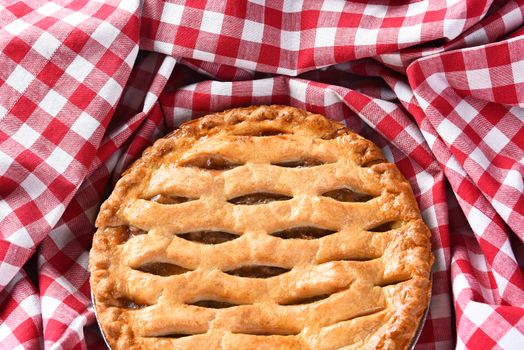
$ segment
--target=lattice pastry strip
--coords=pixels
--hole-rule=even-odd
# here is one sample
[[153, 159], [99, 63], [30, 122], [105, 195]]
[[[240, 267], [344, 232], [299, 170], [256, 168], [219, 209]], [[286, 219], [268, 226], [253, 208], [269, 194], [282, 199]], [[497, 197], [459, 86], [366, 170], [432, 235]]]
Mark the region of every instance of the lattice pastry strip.
[[[140, 235], [132, 237], [126, 245], [126, 254], [124, 262], [128, 265], [136, 268], [153, 261], [170, 261], [175, 264], [184, 262], [186, 268], [196, 269], [198, 266], [206, 264], [226, 269], [246, 263], [254, 257], [249, 248], [250, 243], [255, 243], [258, 250], [275, 252], [270, 256], [264, 256], [268, 263], [276, 264], [281, 260], [292, 266], [307, 263], [312, 263], [316, 264], [334, 260], [369, 260], [381, 257], [388, 246], [393, 247], [402, 244], [421, 245], [417, 232], [423, 224], [419, 221], [412, 221], [400, 228], [382, 232], [343, 230], [338, 232], [326, 230], [320, 230], [322, 234], [329, 233], [321, 239], [283, 239], [279, 237], [265, 234], [254, 235], [246, 234], [234, 239], [220, 244], [197, 244], [172, 234], [159, 234], [151, 232], [147, 235]], [[282, 236], [286, 233], [309, 233], [310, 237], [317, 232], [307, 228], [303, 230], [299, 228], [285, 231], [276, 231], [277, 235]], [[233, 256], [229, 256], [231, 251], [238, 252]], [[302, 254], [295, 254], [292, 250], [298, 250]], [[144, 245], [148, 247], [147, 251], [143, 250]], [[287, 234], [292, 237], [298, 236]]]
[[432, 261], [428, 230], [422, 221], [409, 185], [393, 164], [387, 163], [376, 146], [340, 125], [321, 116], [282, 106], [264, 106], [233, 110], [205, 117], [182, 126], [173, 134], [156, 142], [124, 175], [102, 207], [97, 222], [98, 227], [90, 259], [91, 279], [100, 325], [114, 349], [240, 349], [276, 348], [283, 349], [402, 348], [408, 344], [427, 305], [430, 288], [429, 275]]

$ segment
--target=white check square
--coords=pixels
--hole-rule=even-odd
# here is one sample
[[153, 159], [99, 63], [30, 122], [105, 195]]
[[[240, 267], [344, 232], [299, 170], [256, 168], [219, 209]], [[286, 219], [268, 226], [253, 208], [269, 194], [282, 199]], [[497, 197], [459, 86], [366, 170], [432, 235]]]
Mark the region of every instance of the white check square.
[[505, 185], [510, 186], [516, 189], [520, 192], [524, 192], [524, 181], [522, 176], [520, 172], [516, 170], [510, 169], [507, 173], [503, 181], [504, 186]]
[[224, 14], [211, 11], [204, 11], [201, 24], [201, 29], [204, 31], [217, 34], [221, 33], [224, 18]]
[[104, 47], [109, 48], [121, 32], [120, 30], [108, 22], [104, 21], [98, 26], [91, 36], [95, 40], [104, 46]]
[[134, 13], [141, 4], [141, 2], [129, 1], [122, 1], [118, 3], [118, 8], [126, 11], [132, 14]]
[[174, 44], [160, 41], [159, 40], [155, 40], [153, 44], [153, 51], [163, 53], [169, 55], [171, 55], [173, 52], [174, 48]]
[[59, 173], [63, 173], [67, 168], [73, 160], [73, 157], [59, 147], [56, 147], [53, 151], [45, 161], [48, 164], [52, 167]]
[[52, 2], [47, 2], [42, 6], [36, 9], [36, 13], [37, 12], [46, 16], [48, 16], [62, 9], [60, 6]]
[[304, 82], [295, 79], [291, 79], [289, 80], [289, 84], [291, 95], [292, 97], [304, 103], [306, 102], [306, 92], [308, 84]]
[[244, 40], [258, 43], [262, 43], [263, 39], [264, 29], [264, 24], [248, 20], [245, 20], [242, 32], [242, 40]]
[[14, 135], [12, 135], [12, 138], [23, 146], [28, 149], [33, 145], [35, 141], [39, 138], [40, 134], [26, 124], [22, 124], [20, 128], [16, 131]]
[[458, 127], [447, 119], [443, 119], [437, 128], [438, 135], [439, 134], [448, 144], [452, 144], [459, 136], [462, 132]]
[[122, 91], [122, 87], [114, 79], [110, 78], [109, 78], [105, 85], [100, 89], [99, 94], [101, 96], [110, 104], [114, 107], [120, 96]]
[[292, 1], [284, 1], [283, 6], [283, 12], [288, 13], [297, 13], [302, 11], [303, 4], [303, 0], [294, 0]]
[[124, 60], [124, 61], [131, 69], [133, 66], [139, 50], [139, 45], [137, 44], [135, 44], [127, 56]]
[[51, 297], [47, 295], [43, 296], [41, 300], [42, 314], [45, 315], [53, 315], [58, 308], [62, 305], [64, 305], [64, 304], [63, 300], [59, 300], [53, 297]]
[[237, 58], [235, 61], [235, 66], [237, 66], [241, 68], [254, 71], [257, 67], [257, 63], [253, 61], [245, 60]]
[[443, 91], [450, 86], [449, 82], [447, 81], [446, 76], [442, 73], [438, 72], [440, 73], [435, 73], [428, 77], [427, 80], [427, 85], [430, 86], [433, 91], [437, 94], [441, 94], [442, 90]]
[[338, 94], [338, 93], [333, 90], [329, 89], [326, 89], [324, 92], [324, 105], [326, 106], [330, 106], [337, 103], [341, 102], [342, 99], [341, 98]]
[[451, 40], [455, 38], [459, 35], [464, 31], [464, 27], [466, 23], [465, 19], [445, 19], [444, 21], [444, 25], [443, 29], [444, 33], [444, 37], [445, 37]]
[[434, 229], [438, 227], [438, 223], [437, 216], [435, 210], [435, 206], [431, 206], [426, 209], [422, 211], [421, 212], [422, 218], [423, 216], [424, 221], [430, 229]]
[[7, 201], [2, 200], [1, 202], [0, 200], [0, 221], [1, 221], [11, 213], [13, 212], [12, 208], [11, 208], [7, 202]]
[[420, 192], [420, 194], [424, 194], [432, 189], [434, 184], [434, 180], [430, 173], [425, 171], [421, 171], [415, 175]]
[[[11, 167], [14, 160], [7, 154], [1, 151], [0, 152], [0, 176], [1, 176]], [[0, 222], [2, 219], [1, 214], [0, 216]], [[1, 201], [0, 201], [1, 204], [3, 202]]]
[[482, 235], [492, 220], [488, 217], [478, 209], [476, 207], [472, 207], [467, 215], [468, 220], [472, 228], [477, 234]]
[[463, 311], [466, 317], [471, 321], [478, 327], [482, 327], [483, 324], [493, 312], [493, 308], [487, 305], [487, 304], [470, 301], [466, 306]]
[[210, 52], [203, 51], [195, 49], [194, 51], [193, 49], [193, 58], [196, 59], [204, 61], [213, 62], [215, 58], [215, 54]]
[[465, 47], [469, 47], [478, 46], [489, 42], [489, 38], [485, 28], [479, 28], [479, 29], [468, 34], [464, 36], [464, 40], [466, 45]]
[[50, 227], [54, 227], [62, 215], [65, 210], [65, 209], [64, 205], [60, 203], [52, 208], [48, 213], [44, 215], [44, 218], [49, 225]]
[[[0, 275], [0, 285], [5, 286], [9, 283], [12, 282], [13, 277], [20, 271], [20, 267], [14, 266], [6, 262], [2, 261], [0, 263], [0, 271], [3, 271]], [[6, 329], [3, 330], [6, 332], [2, 332], [0, 327], [0, 338], [2, 335], [2, 333], [7, 333], [7, 334], [12, 330]], [[2, 323], [0, 326], [4, 325], [6, 323]]]
[[470, 153], [469, 157], [482, 167], [485, 171], [490, 165], [490, 162], [486, 156], [484, 154], [481, 149], [477, 147]]
[[41, 101], [40, 100], [39, 107], [48, 113], [53, 116], [55, 116], [62, 110], [63, 106], [67, 103], [67, 99], [62, 96], [53, 90], [51, 89]]
[[176, 4], [169, 3], [165, 3], [163, 9], [162, 13], [161, 18], [160, 18], [162, 22], [173, 24], [180, 24], [182, 17], [183, 12], [184, 10], [184, 6]]
[[503, 203], [493, 198], [492, 200], [491, 198], [491, 203], [494, 208], [501, 217], [507, 222], [509, 218], [513, 212], [512, 208], [510, 208]]
[[503, 134], [498, 128], [494, 127], [485, 135], [484, 140], [484, 142], [488, 144], [490, 148], [494, 150], [497, 154], [498, 153], [510, 142], [510, 139]]
[[289, 31], [281, 30], [280, 42], [280, 46], [284, 49], [292, 51], [298, 51], [300, 48], [300, 31]]
[[[505, 291], [509, 284], [509, 283], [508, 279], [504, 276], [500, 274], [495, 270], [492, 270], [493, 276], [494, 277], [500, 293], [502, 294], [500, 295], [504, 295]], [[504, 241], [509, 243], [507, 239]]]
[[33, 49], [39, 53], [48, 60], [52, 57], [53, 54], [58, 48], [62, 43], [52, 35], [44, 31], [42, 34], [32, 46]]
[[82, 83], [95, 66], [89, 62], [79, 55], [78, 54], [67, 68], [65, 72], [78, 81]]
[[28, 173], [30, 174], [22, 181], [20, 185], [33, 200], [40, 196], [46, 189], [48, 187], [34, 175], [32, 173]]
[[335, 43], [335, 40], [337, 29], [336, 27], [330, 27], [326, 28], [319, 28], [316, 30], [315, 39], [315, 47], [333, 47]]
[[322, 12], [326, 11], [337, 12], [339, 13], [343, 11], [346, 4], [347, 3], [343, 0], [324, 0], [322, 4], [321, 10]]
[[516, 328], [512, 326], [503, 337], [498, 340], [497, 344], [501, 349], [512, 350], [518, 350], [523, 343], [524, 345], [524, 334]]
[[19, 246], [30, 249], [34, 246], [34, 242], [31, 237], [28, 231], [23, 227], [18, 230], [7, 237], [7, 241], [17, 244]]
[[19, 92], [23, 93], [30, 84], [35, 78], [30, 72], [24, 69], [21, 65], [17, 65], [15, 69], [11, 73], [6, 81], [6, 83], [12, 87]]
[[57, 225], [50, 231], [49, 236], [57, 247], [61, 250], [71, 241], [72, 236], [69, 228], [66, 224], [60, 223], [62, 224]]
[[364, 9], [363, 14], [379, 18], [384, 18], [386, 14], [388, 9], [388, 5], [378, 4], [368, 4], [370, 3], [366, 4]]
[[379, 29], [368, 29], [359, 27], [356, 32], [355, 37], [355, 45], [376, 45], [378, 38]]
[[[29, 317], [40, 316], [41, 314], [41, 309], [40, 298], [36, 295], [34, 294], [30, 294], [24, 299], [19, 304], [19, 305]], [[32, 248], [32, 245], [31, 247], [28, 248]]]
[[415, 43], [420, 42], [421, 38], [421, 34], [422, 26], [421, 24], [415, 24], [417, 25], [409, 26], [401, 26], [399, 29], [398, 39], [398, 43], [402, 44], [403, 43]]
[[32, 26], [23, 20], [24, 19], [19, 18], [2, 27], [5, 29], [5, 30], [14, 35], [17, 36], [28, 27]]
[[429, 3], [428, 1], [419, 1], [417, 2], [413, 2], [408, 5], [408, 9], [406, 13], [406, 17], [419, 15], [425, 13], [427, 10]]
[[78, 25], [84, 21], [89, 18], [89, 17], [85, 15], [80, 12], [74, 12], [70, 14], [62, 19], [65, 22], [73, 26], [77, 26]]
[[461, 118], [467, 122], [469, 122], [475, 117], [478, 115], [478, 111], [472, 106], [467, 102], [463, 100], [455, 107], [455, 111]]
[[100, 125], [100, 123], [94, 118], [85, 112], [82, 112], [80, 116], [76, 120], [72, 126], [72, 130], [74, 131], [86, 140], [88, 140]]
[[232, 84], [231, 82], [227, 82], [211, 81], [210, 91], [212, 96], [213, 95], [230, 96], [232, 95]]
[[492, 86], [489, 70], [487, 67], [482, 69], [470, 70], [466, 70], [466, 74], [468, 82], [470, 89], [482, 89], [491, 88]]
[[524, 60], [519, 60], [521, 61], [512, 62], [511, 65], [513, 77], [513, 80], [517, 83], [524, 83]]
[[252, 87], [252, 91], [251, 95], [254, 97], [269, 96], [271, 96], [273, 92], [274, 84], [273, 78], [268, 78], [270, 79], [265, 79], [253, 80]]

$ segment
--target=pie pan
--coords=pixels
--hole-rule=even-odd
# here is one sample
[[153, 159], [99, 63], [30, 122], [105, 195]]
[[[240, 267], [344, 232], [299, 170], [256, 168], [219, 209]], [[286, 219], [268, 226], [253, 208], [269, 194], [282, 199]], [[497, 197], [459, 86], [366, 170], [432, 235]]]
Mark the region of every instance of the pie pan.
[[90, 257], [91, 282], [100, 326], [113, 350], [182, 348], [195, 349], [279, 348], [292, 349], [380, 348], [409, 349], [417, 338], [428, 303], [431, 286], [430, 274], [433, 257], [431, 253], [430, 231], [423, 221], [411, 187], [396, 165], [388, 161], [376, 145], [338, 123], [323, 116], [287, 106], [253, 106], [211, 114], [182, 125], [179, 129], [154, 143], [124, 174], [100, 209]]

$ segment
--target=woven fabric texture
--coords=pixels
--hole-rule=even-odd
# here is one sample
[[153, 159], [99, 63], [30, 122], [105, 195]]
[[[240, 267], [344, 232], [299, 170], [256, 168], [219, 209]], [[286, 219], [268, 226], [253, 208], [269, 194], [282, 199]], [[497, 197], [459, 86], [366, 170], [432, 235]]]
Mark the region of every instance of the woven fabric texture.
[[395, 162], [412, 185], [424, 219], [431, 230], [434, 258], [432, 304], [416, 349], [523, 349], [524, 337], [524, 0], [435, 1], [423, 0], [389, 1], [240, 1], [124, 0], [88, 1], [0, 0], [0, 349], [105, 349], [91, 303], [87, 264], [97, 210], [122, 172], [157, 138], [190, 119], [227, 108], [257, 104], [287, 104], [338, 119], [380, 146], [388, 159]]

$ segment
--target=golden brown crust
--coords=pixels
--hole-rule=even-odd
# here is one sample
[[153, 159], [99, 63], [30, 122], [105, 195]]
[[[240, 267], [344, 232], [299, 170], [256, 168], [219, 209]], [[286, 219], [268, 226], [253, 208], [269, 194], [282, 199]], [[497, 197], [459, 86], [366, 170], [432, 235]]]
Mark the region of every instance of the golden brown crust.
[[126, 171], [100, 210], [90, 259], [91, 281], [99, 323], [113, 349], [339, 349], [367, 348], [402, 349], [407, 347], [428, 304], [431, 285], [429, 275], [433, 259], [430, 250], [429, 231], [423, 222], [409, 184], [393, 164], [388, 163], [375, 145], [339, 124], [320, 115], [285, 106], [253, 106], [213, 114], [187, 123], [146, 150], [141, 158]]

